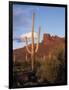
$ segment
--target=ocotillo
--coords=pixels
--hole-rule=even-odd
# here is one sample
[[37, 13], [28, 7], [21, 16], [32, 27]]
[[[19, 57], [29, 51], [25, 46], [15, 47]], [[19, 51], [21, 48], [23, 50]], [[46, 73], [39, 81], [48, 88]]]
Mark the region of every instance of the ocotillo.
[[33, 12], [32, 21], [32, 41], [31, 50], [29, 50], [28, 45], [27, 36], [26, 39], [26, 45], [27, 43], [26, 48], [28, 53], [31, 54], [31, 61], [32, 59], [31, 63], [32, 67], [32, 72], [34, 69], [34, 65], [35, 57], [35, 53], [37, 53], [39, 44], [40, 34], [40, 25], [39, 27], [38, 36], [38, 40], [36, 45], [36, 49], [35, 50], [34, 37], [34, 16], [35, 14]]

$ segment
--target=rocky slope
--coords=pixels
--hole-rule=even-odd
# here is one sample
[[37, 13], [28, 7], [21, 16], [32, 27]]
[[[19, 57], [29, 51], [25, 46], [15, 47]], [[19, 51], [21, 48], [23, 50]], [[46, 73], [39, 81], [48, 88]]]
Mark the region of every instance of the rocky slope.
[[[57, 46], [62, 44], [63, 46], [65, 43], [65, 42], [64, 38], [63, 38], [56, 36], [52, 36], [49, 34], [44, 34], [43, 37], [43, 39], [41, 43], [39, 43], [39, 48], [37, 54], [36, 52], [36, 56], [41, 57], [41, 58], [45, 56], [50, 55], [48, 54], [52, 51], [50, 50], [53, 49]], [[21, 61], [21, 62], [26, 59], [26, 54], [29, 60], [31, 58], [30, 54], [27, 53], [26, 47], [22, 47], [24, 48], [18, 48], [20, 49], [13, 50], [13, 58], [15, 54], [15, 60], [17, 61]], [[30, 50], [31, 49], [30, 46], [32, 45], [29, 45]]]

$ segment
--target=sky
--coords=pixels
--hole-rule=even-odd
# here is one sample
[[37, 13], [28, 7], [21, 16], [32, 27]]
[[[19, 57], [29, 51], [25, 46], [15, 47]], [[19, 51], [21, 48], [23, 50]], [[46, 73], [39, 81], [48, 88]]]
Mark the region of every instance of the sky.
[[[37, 34], [38, 32], [38, 28], [40, 24], [41, 29], [40, 36], [40, 41], [42, 41], [42, 38], [44, 33], [48, 33], [52, 35], [57, 35], [61, 37], [64, 37], [65, 35], [65, 8], [61, 7], [56, 7], [44, 6], [40, 6], [24, 5], [14, 4], [13, 7], [13, 38], [19, 37], [23, 34], [30, 32], [31, 32], [32, 28], [32, 14], [35, 13], [34, 24], [34, 30]], [[13, 39], [13, 49], [20, 48], [26, 45], [25, 42], [17, 42], [17, 41]]]

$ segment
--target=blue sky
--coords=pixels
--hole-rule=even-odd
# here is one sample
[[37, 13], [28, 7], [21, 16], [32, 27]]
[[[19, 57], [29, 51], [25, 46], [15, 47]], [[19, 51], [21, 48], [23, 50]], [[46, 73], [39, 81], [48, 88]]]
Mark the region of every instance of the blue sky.
[[[32, 15], [34, 11], [35, 13], [35, 26], [34, 28], [35, 32], [38, 32], [38, 26], [40, 21], [41, 31], [41, 35], [40, 33], [41, 38], [40, 38], [42, 41], [43, 33], [48, 33], [52, 35], [57, 35], [63, 37], [65, 36], [65, 8], [61, 7], [56, 7], [42, 6], [34, 6], [30, 5], [32, 6], [26, 5], [20, 5], [16, 4], [14, 5], [13, 6], [13, 38], [18, 37], [23, 34], [28, 33], [26, 32], [31, 32], [32, 22]], [[22, 43], [20, 43], [16, 41], [13, 40], [13, 49], [19, 48], [24, 46], [26, 44], [21, 42]]]

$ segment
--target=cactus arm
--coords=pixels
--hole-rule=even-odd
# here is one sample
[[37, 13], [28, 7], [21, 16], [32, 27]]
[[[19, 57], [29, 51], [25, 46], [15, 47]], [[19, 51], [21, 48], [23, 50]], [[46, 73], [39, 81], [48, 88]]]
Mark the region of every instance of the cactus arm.
[[14, 55], [14, 64], [15, 62], [15, 53]]
[[26, 62], [27, 60], [27, 52], [26, 54]]
[[26, 49], [29, 54], [31, 54], [31, 52], [28, 47], [28, 43], [27, 38], [26, 36]]
[[40, 26], [39, 28], [38, 37], [38, 41], [36, 46], [35, 53], [37, 53], [39, 44], [40, 36]]

